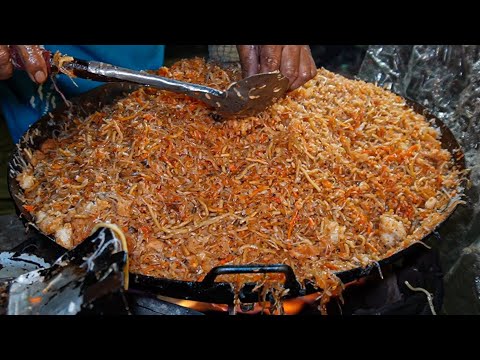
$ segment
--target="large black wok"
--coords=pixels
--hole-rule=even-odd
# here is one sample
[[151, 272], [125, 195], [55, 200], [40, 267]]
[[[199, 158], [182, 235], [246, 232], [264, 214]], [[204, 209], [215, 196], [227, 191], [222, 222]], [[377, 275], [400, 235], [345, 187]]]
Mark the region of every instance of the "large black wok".
[[[72, 108], [60, 107], [40, 119], [25, 133], [11, 157], [9, 164], [8, 182], [9, 190], [15, 204], [17, 213], [27, 226], [31, 227], [40, 236], [45, 236], [52, 240], [52, 246], [58, 250], [58, 245], [54, 243], [54, 238], [43, 233], [36, 227], [33, 217], [23, 208], [21, 200], [16, 196], [23, 192], [16, 180], [16, 176], [29, 161], [25, 156], [24, 149], [36, 150], [47, 139], [57, 135], [65, 122], [69, 121], [72, 116], [86, 116], [115, 101], [138, 88], [135, 84], [111, 83], [92, 90], [72, 100]], [[157, 278], [136, 274], [130, 274], [130, 281], [131, 287], [156, 293], [165, 296], [215, 303], [232, 303], [234, 298], [233, 284], [225, 282], [215, 282], [216, 277], [223, 274], [256, 273], [283, 273], [285, 277], [284, 287], [289, 289], [286, 298], [298, 297], [315, 292], [319, 290], [312, 282], [302, 280], [298, 281], [291, 267], [281, 264], [269, 265], [219, 266], [212, 269], [201, 282], [190, 282], [171, 279]], [[425, 111], [423, 107], [410, 101], [409, 105], [417, 112], [432, 120], [435, 126], [440, 129], [442, 146], [452, 154], [457, 167], [462, 170], [466, 168], [462, 149], [451, 132], [441, 121]], [[415, 244], [398, 252], [374, 265], [364, 268], [356, 268], [336, 274], [345, 284], [370, 274], [377, 266], [382, 267], [390, 264], [416, 251], [419, 246]], [[252, 292], [256, 284], [249, 283], [244, 286], [239, 295], [240, 302], [258, 302], [259, 290]], [[447, 210], [449, 215], [454, 212], [456, 206]]]

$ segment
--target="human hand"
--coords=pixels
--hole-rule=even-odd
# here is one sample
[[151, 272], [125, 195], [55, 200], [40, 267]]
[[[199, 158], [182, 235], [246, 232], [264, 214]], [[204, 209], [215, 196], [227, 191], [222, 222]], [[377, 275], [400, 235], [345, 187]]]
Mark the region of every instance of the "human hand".
[[250, 76], [259, 73], [270, 72], [279, 70], [285, 76], [289, 79], [289, 89], [293, 90], [299, 87], [315, 76], [317, 72], [316, 66], [311, 54], [310, 49], [308, 45], [236, 45], [239, 55], [244, 77]]
[[48, 71], [42, 48], [38, 45], [0, 45], [0, 80], [6, 80], [12, 76], [14, 68], [14, 60], [21, 62], [20, 66], [25, 70], [33, 81], [39, 84], [46, 82]]

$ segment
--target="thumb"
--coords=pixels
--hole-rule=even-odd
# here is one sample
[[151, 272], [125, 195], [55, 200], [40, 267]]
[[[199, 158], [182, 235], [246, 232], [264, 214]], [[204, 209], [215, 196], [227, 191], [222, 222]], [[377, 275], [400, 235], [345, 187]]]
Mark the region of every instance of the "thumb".
[[48, 72], [47, 65], [43, 56], [43, 51], [39, 45], [12, 45], [13, 51], [12, 55], [20, 67], [23, 67], [33, 81], [40, 84], [46, 81]]

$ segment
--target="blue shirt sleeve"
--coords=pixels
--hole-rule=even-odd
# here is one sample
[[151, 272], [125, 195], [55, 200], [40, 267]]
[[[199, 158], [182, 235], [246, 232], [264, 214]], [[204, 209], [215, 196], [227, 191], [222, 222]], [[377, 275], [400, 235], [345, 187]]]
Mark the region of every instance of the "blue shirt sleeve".
[[[24, 71], [15, 71], [14, 76], [6, 81], [0, 81], [0, 110], [5, 117], [10, 134], [16, 143], [32, 123], [56, 107], [62, 98], [55, 92], [53, 85], [50, 81], [40, 86], [33, 83]], [[65, 55], [69, 55], [80, 59], [100, 61], [136, 70], [156, 69], [162, 66], [164, 61], [164, 45], [45, 45], [46, 49], [54, 53], [58, 51]], [[65, 75], [59, 75], [56, 80], [57, 85], [67, 98], [78, 95], [102, 84], [97, 82], [77, 78], [73, 81]]]

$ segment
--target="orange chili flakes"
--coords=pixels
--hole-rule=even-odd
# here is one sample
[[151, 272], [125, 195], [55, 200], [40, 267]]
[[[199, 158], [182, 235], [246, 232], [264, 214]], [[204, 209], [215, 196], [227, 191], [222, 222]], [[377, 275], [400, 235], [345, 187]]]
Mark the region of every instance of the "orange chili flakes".
[[30, 205], [23, 205], [23, 207], [26, 211], [31, 212], [33, 212], [35, 208], [34, 206]]
[[139, 229], [140, 231], [143, 235], [148, 237], [151, 232], [150, 228], [147, 226], [141, 226]]
[[292, 232], [298, 217], [298, 210], [296, 210], [294, 216], [293, 216], [291, 221], [290, 221], [287, 235], [287, 239], [290, 239], [292, 234]]
[[322, 183], [323, 187], [328, 188], [326, 189], [330, 189], [334, 186], [333, 185], [330, 181], [326, 180], [322, 180]]

